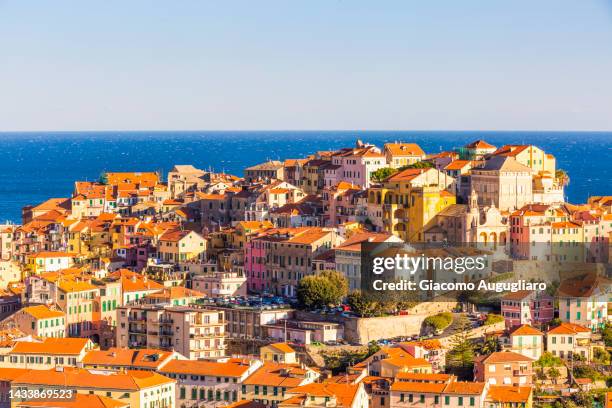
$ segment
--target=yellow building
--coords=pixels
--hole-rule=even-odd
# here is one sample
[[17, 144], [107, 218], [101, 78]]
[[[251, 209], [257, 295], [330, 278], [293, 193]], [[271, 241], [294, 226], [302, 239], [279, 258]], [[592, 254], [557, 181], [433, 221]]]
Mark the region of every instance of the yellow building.
[[73, 264], [73, 260], [74, 254], [63, 252], [42, 251], [27, 255], [27, 264], [26, 266], [30, 273], [36, 275], [40, 275], [41, 273], [58, 271], [58, 270], [70, 268]]
[[297, 363], [296, 353], [294, 349], [290, 347], [287, 343], [275, 343], [265, 346], [260, 347], [260, 356], [263, 361], [268, 361], [272, 362], [289, 364], [293, 364]]
[[532, 169], [536, 173], [547, 172], [554, 177], [556, 169], [556, 160], [554, 156], [546, 153], [541, 149], [532, 145], [504, 145], [495, 151], [492, 155], [499, 156], [513, 157], [520, 163]]
[[160, 259], [166, 262], [171, 262], [175, 263], [195, 260], [199, 260], [206, 250], [206, 240], [196, 232], [188, 230], [176, 230], [166, 232], [160, 237], [158, 245], [158, 255]]
[[395, 168], [399, 168], [403, 166], [410, 165], [425, 159], [426, 155], [419, 145], [414, 143], [388, 143], [384, 145], [383, 152], [390, 167]]
[[293, 388], [312, 383], [321, 375], [317, 372], [308, 368], [304, 368], [296, 364], [285, 364], [266, 362], [262, 366], [251, 375], [243, 381], [241, 395], [243, 399], [260, 401], [269, 406], [274, 406], [287, 399], [287, 391]]
[[455, 179], [433, 168], [407, 169], [391, 176], [384, 180], [381, 187], [371, 187], [368, 199], [369, 206], [377, 206], [381, 208], [382, 218], [382, 228], [408, 242], [424, 242], [424, 231], [428, 225], [440, 211], [449, 206], [456, 203], [456, 197], [447, 191], [453, 186]]
[[66, 314], [66, 331], [67, 336], [87, 336], [95, 334], [94, 319], [95, 306], [96, 300], [99, 296], [99, 288], [83, 278], [73, 276], [69, 277], [62, 277], [58, 279], [57, 284], [58, 293], [56, 301], [58, 305]]
[[35, 339], [31, 341], [16, 341], [10, 349], [0, 356], [0, 367], [24, 368], [31, 369], [44, 370], [58, 366], [70, 366], [74, 367], [78, 364], [82, 362], [87, 352], [93, 349], [94, 345], [89, 338], [53, 338], [49, 337], [41, 340]]

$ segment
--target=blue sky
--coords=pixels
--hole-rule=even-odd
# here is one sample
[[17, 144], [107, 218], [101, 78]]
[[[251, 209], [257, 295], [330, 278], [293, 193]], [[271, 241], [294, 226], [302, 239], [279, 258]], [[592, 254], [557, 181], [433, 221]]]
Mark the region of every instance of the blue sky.
[[497, 0], [361, 1], [357, 0], [135, 1], [61, 1], [0, 0], [0, 130], [271, 129], [453, 129], [612, 130], [612, 0]]

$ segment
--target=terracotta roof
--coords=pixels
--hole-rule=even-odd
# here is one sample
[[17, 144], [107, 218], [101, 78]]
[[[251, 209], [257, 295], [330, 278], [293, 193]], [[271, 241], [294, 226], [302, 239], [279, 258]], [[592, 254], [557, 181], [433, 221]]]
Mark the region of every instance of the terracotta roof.
[[296, 364], [282, 364], [269, 362], [265, 362], [262, 366], [242, 382], [246, 385], [259, 385], [280, 386], [288, 388], [298, 387], [304, 380], [307, 369], [302, 368]]
[[105, 366], [128, 367], [137, 368], [157, 368], [164, 364], [168, 358], [172, 358], [173, 353], [170, 351], [155, 349], [136, 349], [118, 348], [114, 347], [107, 350], [92, 350], [87, 353], [82, 360], [85, 365]]
[[519, 301], [524, 299], [533, 293], [532, 292], [532, 291], [525, 290], [523, 291], [510, 292], [501, 299], [503, 300], [510, 300]]
[[165, 365], [159, 371], [166, 373], [184, 374], [206, 376], [215, 376], [240, 377], [249, 370], [250, 365], [249, 360], [241, 359], [231, 359], [226, 362], [220, 362], [200, 360], [172, 360]]
[[490, 144], [483, 140], [477, 140], [475, 141], [470, 143], [466, 145], [465, 144], [465, 148], [472, 149], [495, 149], [496, 147]]
[[510, 335], [513, 336], [519, 336], [536, 335], [543, 336], [543, 333], [540, 331], [527, 324], [524, 324], [512, 331]]
[[272, 343], [274, 344], [269, 344], [268, 347], [275, 349], [280, 352], [285, 353], [294, 353], [295, 351], [294, 349], [290, 347], [287, 343]]
[[73, 253], [62, 252], [56, 251], [40, 251], [42, 252], [37, 252], [29, 254], [28, 257], [31, 258], [71, 258], [75, 256]]
[[32, 316], [37, 319], [44, 319], [51, 318], [64, 317], [65, 313], [55, 310], [51, 310], [48, 306], [44, 305], [38, 305], [36, 306], [32, 306], [21, 309], [23, 312], [28, 314]]
[[607, 279], [599, 276], [594, 273], [588, 273], [582, 275], [573, 277], [573, 278], [562, 281], [558, 289], [558, 293], [559, 297], [577, 297], [584, 298], [592, 296], [600, 286], [607, 288], [610, 288], [610, 281]]
[[120, 279], [123, 292], [159, 291], [164, 290], [164, 286], [150, 279], [143, 275], [124, 269], [120, 269], [107, 276], [111, 279]]
[[558, 326], [551, 329], [546, 334], [568, 334], [572, 335], [580, 333], [590, 333], [590, 330], [588, 328], [578, 325], [571, 323], [563, 322]]
[[467, 166], [471, 165], [472, 162], [469, 160], [455, 160], [450, 163], [443, 169], [448, 170], [460, 170]]
[[38, 407], [51, 408], [81, 408], [85, 407], [90, 408], [120, 408], [129, 407], [129, 402], [121, 401], [104, 396], [93, 394], [87, 394], [77, 393], [74, 399], [70, 399], [59, 401], [31, 401], [17, 402], [15, 407], [24, 408], [34, 408]]
[[483, 390], [485, 389], [486, 383], [482, 382], [457, 382], [453, 381], [448, 384], [445, 388], [443, 393], [458, 394], [472, 394], [477, 395], [482, 394]]
[[31, 370], [27, 373], [15, 379], [12, 384], [21, 385], [36, 385], [59, 386], [89, 389], [116, 390], [135, 391], [174, 382], [175, 381], [152, 371], [129, 371], [123, 372], [119, 371], [113, 372], [92, 370], [68, 367], [64, 367], [60, 370], [55, 369], [47, 370]]
[[387, 182], [410, 181], [421, 175], [434, 169], [432, 168], [410, 168], [394, 174], [388, 177], [383, 181]]
[[419, 145], [415, 143], [386, 143], [384, 146], [385, 151], [388, 151], [393, 156], [425, 156], [425, 153]]
[[[349, 384], [327, 383], [311, 383], [287, 390], [286, 394], [296, 394], [304, 396], [327, 397], [336, 397], [337, 403], [336, 407], [341, 407], [350, 408], [357, 393], [360, 387], [360, 384]], [[287, 401], [283, 401], [283, 405], [287, 405]], [[299, 402], [297, 405], [302, 406]]]
[[529, 399], [532, 392], [532, 387], [521, 387], [505, 385], [490, 385], [487, 395], [486, 400], [490, 401], [508, 403], [526, 403]]
[[521, 354], [510, 351], [505, 351], [503, 352], [495, 352], [484, 358], [483, 361], [487, 363], [492, 363], [519, 362], [530, 362], [534, 360]]
[[445, 388], [447, 384], [445, 383], [423, 382], [399, 381], [395, 381], [391, 386], [391, 391], [412, 392], [437, 393], [442, 393]]
[[39, 354], [62, 355], [79, 355], [84, 351], [90, 341], [88, 338], [44, 338], [42, 342], [32, 341], [17, 341], [9, 354]]
[[[161, 241], [177, 242], [185, 237], [190, 233], [195, 231], [189, 230], [170, 230], [161, 235], [160, 240]], [[195, 233], [198, 235], [200, 234]]]

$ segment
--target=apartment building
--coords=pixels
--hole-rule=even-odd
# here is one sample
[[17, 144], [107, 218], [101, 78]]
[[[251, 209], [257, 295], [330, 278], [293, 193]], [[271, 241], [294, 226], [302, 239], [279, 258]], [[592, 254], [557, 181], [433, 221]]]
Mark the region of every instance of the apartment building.
[[171, 408], [175, 407], [175, 387], [176, 381], [151, 371], [104, 371], [67, 367], [58, 367], [48, 370], [29, 370], [11, 381], [11, 388], [13, 392], [17, 390], [25, 391], [63, 389], [71, 389], [83, 394], [91, 394], [109, 398], [128, 403], [130, 407], [136, 407], [143, 408], [148, 407]]
[[241, 393], [243, 399], [251, 400], [263, 403], [269, 407], [276, 406], [282, 401], [287, 399], [287, 391], [300, 386], [312, 383], [319, 378], [320, 374], [312, 369], [295, 364], [287, 364], [266, 362], [247, 378], [242, 382]]
[[177, 381], [175, 400], [178, 407], [204, 404], [204, 406], [213, 408], [225, 406], [230, 403], [242, 400], [242, 384], [247, 378], [262, 366], [262, 361], [255, 359], [241, 359], [237, 358], [219, 362], [198, 360], [194, 361], [174, 360], [170, 361], [159, 370], [160, 374]]
[[544, 352], [544, 334], [540, 331], [526, 324], [516, 328], [510, 333], [511, 345], [511, 350], [517, 353], [530, 358], [534, 360], [538, 360]]
[[585, 361], [590, 362], [592, 357], [591, 344], [592, 333], [590, 329], [586, 327], [571, 323], [563, 322], [558, 326], [551, 329], [547, 332], [547, 351], [558, 357], [570, 359], [575, 355], [580, 355]]
[[503, 385], [526, 386], [532, 384], [533, 373], [533, 359], [511, 351], [506, 351], [502, 352], [495, 352], [487, 356], [476, 357], [474, 369], [474, 377], [476, 381], [486, 382], [491, 385]]
[[42, 370], [60, 366], [70, 366], [75, 367], [78, 363], [82, 362], [85, 355], [95, 347], [91, 340], [83, 338], [45, 338], [41, 340], [30, 339], [30, 341], [16, 341], [13, 346], [9, 349], [4, 354], [0, 354], [0, 367], [5, 367], [22, 368]]
[[225, 355], [225, 319], [222, 311], [186, 306], [173, 306], [158, 304], [152, 305], [142, 305], [122, 306], [117, 309], [117, 347], [136, 348], [140, 347], [157, 348], [176, 351], [190, 359], [221, 357]]
[[66, 316], [64, 312], [52, 309], [45, 305], [37, 305], [23, 308], [13, 315], [13, 320], [17, 328], [27, 334], [42, 337], [52, 337], [61, 338], [66, 336]]
[[504, 317], [506, 328], [510, 330], [520, 326], [527, 325], [540, 326], [552, 320], [554, 316], [554, 299], [544, 291], [516, 291], [518, 292], [509, 293], [502, 298], [501, 303], [501, 315]]

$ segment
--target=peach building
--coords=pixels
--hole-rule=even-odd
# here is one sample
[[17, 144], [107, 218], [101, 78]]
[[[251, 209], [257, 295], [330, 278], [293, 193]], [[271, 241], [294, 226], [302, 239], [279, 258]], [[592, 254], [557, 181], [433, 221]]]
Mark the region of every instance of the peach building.
[[148, 371], [122, 371], [104, 372], [79, 368], [63, 367], [58, 367], [50, 370], [31, 370], [16, 378], [11, 383], [12, 390], [31, 390], [62, 389], [70, 388], [79, 393], [96, 395], [115, 399], [119, 401], [128, 403], [130, 407], [137, 407], [142, 408], [149, 407], [170, 408], [175, 407], [175, 387], [176, 381], [154, 372]]
[[511, 385], [526, 386], [532, 384], [533, 370], [533, 359], [511, 351], [495, 352], [487, 356], [476, 357], [474, 369], [474, 377], [476, 381], [483, 381], [492, 385]]
[[532, 182], [532, 176], [533, 170], [529, 167], [520, 163], [511, 157], [496, 156], [486, 161], [484, 166], [471, 169], [471, 186], [478, 196], [478, 205], [494, 206], [503, 211], [513, 210], [519, 208], [533, 201]]
[[398, 142], [394, 143], [386, 143], [383, 148], [383, 152], [385, 156], [387, 164], [393, 168], [398, 168], [418, 162], [426, 158], [426, 154], [418, 144], [414, 143], [407, 143]]
[[278, 363], [266, 362], [259, 368], [242, 382], [241, 393], [243, 399], [258, 401], [263, 403], [268, 406], [276, 405], [282, 401], [287, 399], [287, 391], [294, 388], [314, 382], [320, 375], [317, 371], [295, 364], [284, 364]]
[[244, 381], [262, 366], [262, 362], [255, 359], [237, 359], [222, 361], [205, 361], [201, 360], [191, 361], [171, 360], [158, 371], [162, 374], [177, 381], [175, 401], [177, 407], [194, 405], [210, 407], [221, 407], [240, 400], [243, 398], [242, 390]]
[[547, 332], [547, 351], [551, 352], [554, 356], [571, 359], [572, 355], [581, 355], [587, 362], [591, 360], [592, 356], [591, 349], [591, 339], [592, 333], [590, 329], [576, 324], [564, 322], [558, 326], [551, 329]]
[[61, 338], [66, 336], [66, 328], [65, 313], [60, 311], [51, 309], [45, 305], [38, 305], [23, 308], [14, 315], [14, 321], [17, 327], [26, 334], [42, 337], [52, 337]]
[[122, 306], [117, 309], [117, 347], [127, 347], [132, 348], [145, 347], [175, 350], [187, 358], [192, 359], [215, 357], [221, 357], [225, 355], [226, 346], [225, 339], [225, 319], [222, 311], [183, 306], [156, 305], [144, 305]]
[[93, 349], [94, 345], [89, 339], [81, 338], [45, 338], [42, 340], [16, 341], [10, 350], [6, 354], [0, 355], [0, 367], [5, 367], [24, 368], [42, 370], [60, 366], [75, 366], [82, 361], [87, 352]]
[[540, 331], [528, 325], [523, 325], [518, 327], [510, 333], [511, 345], [511, 349], [512, 351], [535, 360], [539, 359], [543, 353], [544, 349], [544, 334]]
[[278, 408], [308, 407], [319, 408], [335, 407], [342, 408], [369, 408], [369, 397], [364, 388], [364, 384], [360, 382], [356, 384], [347, 384], [326, 382], [324, 383], [312, 383], [296, 387], [287, 391], [285, 395], [288, 398], [277, 404]]

